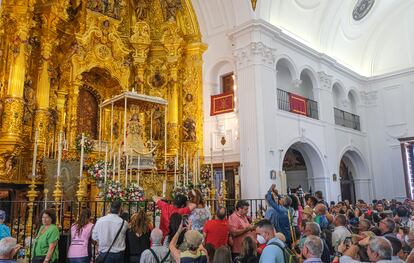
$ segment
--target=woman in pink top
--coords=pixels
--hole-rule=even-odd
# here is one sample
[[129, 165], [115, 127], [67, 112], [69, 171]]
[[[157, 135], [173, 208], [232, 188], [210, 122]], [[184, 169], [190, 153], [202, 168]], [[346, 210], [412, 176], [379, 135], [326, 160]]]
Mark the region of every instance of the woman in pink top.
[[68, 257], [69, 263], [89, 263], [90, 261], [88, 251], [88, 247], [90, 239], [92, 233], [92, 229], [94, 225], [89, 221], [91, 216], [91, 211], [87, 208], [82, 210], [78, 220], [75, 224], [72, 225], [71, 230], [71, 237], [70, 244], [68, 252]]

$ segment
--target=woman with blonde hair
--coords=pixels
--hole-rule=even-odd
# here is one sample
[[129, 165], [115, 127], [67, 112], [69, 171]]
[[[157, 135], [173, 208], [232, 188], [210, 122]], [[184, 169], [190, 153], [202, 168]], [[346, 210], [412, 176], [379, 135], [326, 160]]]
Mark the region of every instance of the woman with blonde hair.
[[205, 205], [205, 201], [203, 198], [201, 191], [198, 189], [194, 189], [189, 192], [188, 197], [189, 195], [190, 202], [196, 204], [196, 208], [192, 211], [190, 217], [189, 215], [189, 220], [191, 220], [192, 228], [192, 230], [196, 230], [200, 232], [202, 232], [205, 224], [210, 218], [211, 220], [211, 215], [210, 211]]
[[236, 263], [257, 263], [259, 262], [259, 258], [257, 256], [257, 248], [256, 241], [251, 238], [250, 236], [246, 236], [243, 240], [242, 242], [242, 246], [240, 254], [235, 260]]
[[132, 215], [126, 235], [126, 256], [127, 262], [132, 263], [139, 263], [140, 261], [141, 255], [143, 251], [150, 248], [150, 236], [152, 227], [144, 210], [140, 210]]

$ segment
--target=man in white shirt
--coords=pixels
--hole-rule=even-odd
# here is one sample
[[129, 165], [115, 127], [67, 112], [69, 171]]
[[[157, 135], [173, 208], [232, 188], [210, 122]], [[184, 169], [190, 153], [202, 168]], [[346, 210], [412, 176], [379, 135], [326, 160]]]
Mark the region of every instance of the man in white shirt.
[[[119, 215], [121, 214], [121, 202], [117, 201], [111, 202], [110, 213], [105, 216], [98, 219], [94, 227], [92, 234], [92, 239], [95, 240], [98, 244], [99, 255], [101, 262], [123, 262], [124, 258], [125, 244], [125, 238], [126, 232], [128, 228], [128, 223], [123, 220]], [[119, 231], [119, 235], [117, 236], [118, 231]]]
[[339, 215], [336, 215], [333, 224], [334, 222], [335, 227], [334, 231], [332, 234], [332, 246], [337, 252], [337, 246], [338, 246], [340, 242], [344, 241], [346, 237], [351, 237], [351, 233], [346, 227], [346, 220], [347, 222], [345, 215], [341, 214], [337, 214]]

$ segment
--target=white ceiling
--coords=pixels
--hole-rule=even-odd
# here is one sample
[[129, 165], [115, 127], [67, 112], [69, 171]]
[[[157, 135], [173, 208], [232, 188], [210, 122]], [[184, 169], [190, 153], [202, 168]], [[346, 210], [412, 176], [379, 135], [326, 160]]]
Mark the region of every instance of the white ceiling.
[[409, 68], [414, 66], [414, 0], [376, 0], [368, 15], [360, 21], [353, 21], [352, 12], [357, 0], [258, 0], [256, 12], [252, 11], [250, 0], [192, 0], [195, 9], [198, 17], [203, 37], [207, 38], [227, 31], [253, 18], [260, 18], [280, 28], [293, 37], [320, 52], [327, 54], [349, 68], [364, 76], [373, 76]]

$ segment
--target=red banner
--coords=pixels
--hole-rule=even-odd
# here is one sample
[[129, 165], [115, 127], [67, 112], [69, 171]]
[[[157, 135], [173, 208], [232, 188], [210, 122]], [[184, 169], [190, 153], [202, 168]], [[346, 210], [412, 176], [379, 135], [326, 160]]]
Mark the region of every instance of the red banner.
[[212, 116], [226, 113], [231, 112], [234, 110], [234, 93], [227, 93], [225, 94], [220, 94], [212, 96], [211, 97], [211, 108], [210, 115]]
[[307, 116], [307, 98], [290, 93], [289, 92], [290, 111], [295, 113]]

